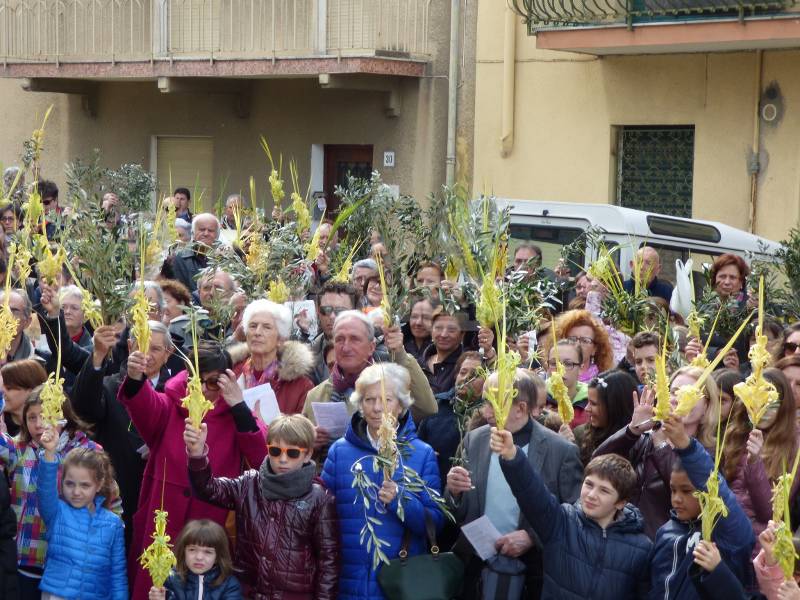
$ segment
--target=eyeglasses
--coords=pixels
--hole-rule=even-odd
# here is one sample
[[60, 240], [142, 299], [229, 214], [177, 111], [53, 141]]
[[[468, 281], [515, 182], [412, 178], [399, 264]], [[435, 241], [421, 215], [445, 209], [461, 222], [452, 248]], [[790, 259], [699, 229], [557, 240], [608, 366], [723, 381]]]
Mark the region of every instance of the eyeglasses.
[[[566, 370], [571, 370], [579, 366], [579, 363], [573, 361], [568, 359], [560, 361]], [[555, 369], [557, 366], [557, 362], [554, 360], [548, 360], [548, 367], [551, 369]]]
[[270, 457], [278, 458], [285, 453], [289, 459], [299, 459], [303, 453], [307, 452], [307, 448], [289, 447], [288, 448], [279, 446], [269, 445], [267, 446]]
[[205, 379], [201, 378], [201, 384], [205, 386], [208, 390], [213, 391], [217, 391], [220, 389], [219, 382], [219, 375], [215, 376], [212, 376]]
[[784, 349], [785, 353], [793, 354], [797, 352], [800, 347], [800, 344], [792, 342], [785, 342], [784, 345]]
[[0, 221], [3, 222], [7, 222], [11, 223], [16, 221], [16, 217], [13, 215], [8, 215], [6, 216], [0, 217]]
[[332, 314], [338, 315], [347, 310], [347, 308], [337, 307], [327, 305], [323, 306], [320, 306], [319, 310], [321, 315], [328, 316]]
[[567, 341], [573, 344], [590, 345], [594, 344], [594, 339], [589, 337], [577, 336], [571, 336], [566, 338]]

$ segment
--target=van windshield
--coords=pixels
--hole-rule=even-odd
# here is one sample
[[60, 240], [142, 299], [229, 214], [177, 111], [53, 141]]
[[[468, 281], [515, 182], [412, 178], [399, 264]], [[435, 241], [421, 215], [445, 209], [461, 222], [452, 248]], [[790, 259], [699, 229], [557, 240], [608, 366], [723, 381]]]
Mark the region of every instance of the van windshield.
[[[511, 224], [509, 230], [511, 241], [509, 256], [513, 256], [518, 245], [525, 242], [537, 245], [542, 250], [542, 266], [548, 269], [555, 270], [560, 259], [562, 247], [573, 243], [584, 231], [579, 228], [574, 228], [526, 224]], [[568, 263], [570, 272], [573, 276], [582, 270], [585, 258], [585, 245], [579, 247], [569, 256]]]

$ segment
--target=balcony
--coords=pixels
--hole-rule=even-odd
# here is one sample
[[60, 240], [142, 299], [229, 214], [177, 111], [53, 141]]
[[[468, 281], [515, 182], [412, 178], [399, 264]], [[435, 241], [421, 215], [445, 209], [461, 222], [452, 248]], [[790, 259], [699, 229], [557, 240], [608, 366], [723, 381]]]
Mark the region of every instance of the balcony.
[[428, 43], [430, 0], [0, 0], [0, 76], [36, 78], [144, 79], [163, 77], [274, 77], [350, 73], [421, 77], [431, 54]]
[[523, 16], [531, 35], [536, 35], [537, 48], [587, 53], [597, 55], [709, 52], [800, 47], [800, 2], [794, 0], [510, 0], [515, 10]]

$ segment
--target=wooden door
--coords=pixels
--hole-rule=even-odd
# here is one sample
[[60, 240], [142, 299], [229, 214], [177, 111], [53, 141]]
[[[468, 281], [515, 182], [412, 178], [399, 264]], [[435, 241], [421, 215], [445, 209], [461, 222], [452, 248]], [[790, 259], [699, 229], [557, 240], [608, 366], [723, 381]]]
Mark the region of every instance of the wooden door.
[[338, 208], [339, 200], [335, 195], [334, 191], [337, 186], [346, 187], [348, 175], [367, 179], [371, 178], [373, 155], [373, 145], [324, 145], [324, 160], [325, 164], [323, 185], [327, 206], [327, 215], [332, 216]]

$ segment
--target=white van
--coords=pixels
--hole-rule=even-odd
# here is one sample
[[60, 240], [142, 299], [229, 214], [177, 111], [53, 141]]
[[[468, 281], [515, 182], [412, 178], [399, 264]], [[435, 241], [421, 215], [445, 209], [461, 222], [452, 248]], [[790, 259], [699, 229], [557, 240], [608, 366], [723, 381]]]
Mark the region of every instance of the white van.
[[[675, 284], [675, 260], [693, 258], [694, 271], [701, 272], [703, 264], [710, 265], [716, 256], [725, 253], [734, 253], [748, 260], [752, 257], [762, 260], [773, 260], [773, 255], [781, 246], [777, 243], [718, 222], [673, 217], [605, 204], [573, 203], [504, 199], [497, 199], [498, 208], [510, 206], [511, 218], [510, 234], [514, 242], [531, 242], [539, 246], [543, 253], [543, 266], [553, 269], [560, 258], [561, 247], [572, 243], [587, 228], [593, 226], [602, 229], [606, 247], [620, 246], [619, 251], [615, 253], [621, 273], [627, 278], [630, 273], [630, 264], [637, 249], [644, 245], [655, 248], [661, 256], [662, 271], [660, 277]], [[584, 248], [572, 258], [575, 264], [570, 265], [574, 274], [578, 269], [578, 265], [587, 266], [596, 258], [597, 248]]]

